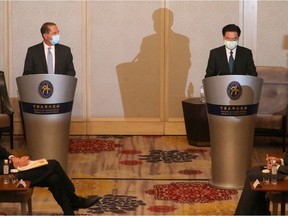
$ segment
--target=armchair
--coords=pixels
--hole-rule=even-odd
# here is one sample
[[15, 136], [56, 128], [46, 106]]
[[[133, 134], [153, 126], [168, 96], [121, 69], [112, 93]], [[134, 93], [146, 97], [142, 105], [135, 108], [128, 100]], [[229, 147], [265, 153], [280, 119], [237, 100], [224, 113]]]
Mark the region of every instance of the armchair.
[[10, 148], [13, 149], [13, 118], [14, 112], [10, 104], [9, 98], [8, 96], [6, 84], [5, 80], [4, 73], [3, 71], [0, 71], [0, 139], [2, 135], [2, 133], [8, 133], [10, 136]]
[[286, 149], [287, 124], [288, 102], [288, 68], [280, 67], [262, 66], [257, 68], [258, 76], [263, 79], [263, 84], [262, 89], [256, 122], [255, 131], [255, 136], [273, 136], [282, 138], [282, 150], [285, 151]]

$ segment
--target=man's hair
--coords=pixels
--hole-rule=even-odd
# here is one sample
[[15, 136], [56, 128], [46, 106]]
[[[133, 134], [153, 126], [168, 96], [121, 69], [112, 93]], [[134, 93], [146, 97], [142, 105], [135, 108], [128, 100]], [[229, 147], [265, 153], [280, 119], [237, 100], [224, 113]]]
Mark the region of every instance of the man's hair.
[[225, 36], [225, 33], [228, 32], [236, 32], [238, 33], [238, 37], [240, 37], [241, 31], [239, 27], [237, 25], [233, 24], [229, 24], [225, 26], [224, 26], [222, 30], [222, 35]]
[[40, 31], [42, 35], [45, 34], [49, 34], [50, 32], [50, 28], [48, 27], [52, 26], [55, 26], [56, 24], [52, 22], [47, 22], [43, 24], [40, 30]]

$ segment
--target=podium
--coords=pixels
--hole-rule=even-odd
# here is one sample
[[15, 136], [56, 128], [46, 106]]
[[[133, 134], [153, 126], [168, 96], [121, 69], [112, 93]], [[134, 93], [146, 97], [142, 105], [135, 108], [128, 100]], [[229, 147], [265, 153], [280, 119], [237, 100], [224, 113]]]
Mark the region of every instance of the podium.
[[32, 160], [43, 158], [50, 159], [55, 159], [59, 161], [63, 169], [67, 169], [70, 123], [74, 97], [77, 81], [75, 77], [65, 75], [47, 74], [36, 74], [18, 77], [16, 78], [19, 94], [26, 136], [28, 151], [29, 155]]
[[210, 135], [211, 153], [211, 160], [212, 165], [210, 185], [218, 188], [229, 189], [239, 189], [243, 188], [247, 171], [251, 166], [251, 159], [253, 144], [256, 117], [261, 91], [263, 80], [257, 77], [242, 75], [226, 75], [224, 76], [216, 76], [203, 79], [203, 84], [205, 93]]

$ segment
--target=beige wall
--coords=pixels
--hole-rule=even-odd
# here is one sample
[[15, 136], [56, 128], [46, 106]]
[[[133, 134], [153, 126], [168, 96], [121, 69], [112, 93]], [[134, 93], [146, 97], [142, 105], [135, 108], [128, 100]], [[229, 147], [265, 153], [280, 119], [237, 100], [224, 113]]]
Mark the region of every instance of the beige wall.
[[[2, 17], [1, 16], [0, 23], [0, 39], [1, 37], [0, 43], [0, 47], [1, 53], [4, 53], [5, 52], [4, 45], [5, 43], [3, 39], [4, 39], [4, 18], [3, 20], [4, 16], [4, 2], [1, 2], [0, 0], [0, 13]], [[0, 70], [4, 70], [4, 55], [0, 55]]]
[[[21, 133], [21, 127], [19, 115], [17, 108], [17, 89], [15, 78], [21, 75], [27, 48], [41, 41], [40, 26], [47, 21], [57, 22], [61, 36], [61, 43], [70, 46], [73, 53], [78, 82], [73, 110], [71, 133], [76, 134], [185, 134], [181, 102], [184, 98], [199, 97], [199, 91], [205, 72], [209, 50], [222, 44], [221, 28], [228, 23], [238, 24], [242, 28], [241, 44], [253, 50], [255, 65], [269, 65], [288, 66], [288, 28], [287, 1], [162, 1], [99, 1], [0, 1], [0, 30], [0, 51], [0, 69], [5, 71], [9, 86], [9, 92], [16, 110], [15, 127], [16, 133]], [[158, 9], [164, 7], [171, 10], [172, 14], [167, 10], [160, 11], [153, 20], [152, 15]], [[154, 26], [161, 30], [156, 32]]]

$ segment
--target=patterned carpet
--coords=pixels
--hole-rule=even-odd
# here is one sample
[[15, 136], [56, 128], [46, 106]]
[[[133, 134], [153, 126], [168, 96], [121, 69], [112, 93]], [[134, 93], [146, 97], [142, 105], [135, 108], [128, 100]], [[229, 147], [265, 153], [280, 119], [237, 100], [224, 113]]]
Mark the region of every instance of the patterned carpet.
[[[185, 136], [103, 136], [79, 137], [72, 136], [70, 140], [68, 162], [68, 174], [72, 179], [78, 194], [84, 196], [96, 194], [101, 196], [100, 203], [87, 209], [81, 209], [75, 213], [79, 215], [233, 215], [242, 190], [225, 190], [212, 188], [207, 184], [210, 177], [210, 147], [197, 147], [189, 145]], [[34, 215], [60, 215], [62, 211], [46, 188], [35, 188], [32, 199]], [[260, 140], [255, 145], [252, 157], [253, 165], [262, 164], [267, 152], [271, 155], [282, 155], [281, 146], [268, 144]], [[0, 203], [0, 212], [4, 214], [20, 214], [20, 204]], [[15, 147], [13, 153], [18, 154], [28, 153], [22, 137], [15, 137]], [[0, 139], [0, 145], [9, 146], [8, 139]]]
[[[89, 139], [73, 138], [70, 141], [69, 156], [71, 159], [69, 165], [69, 172], [72, 178], [106, 178], [129, 179], [200, 179], [205, 180], [210, 179], [210, 148], [200, 148], [187, 145], [187, 141], [185, 137], [173, 136], [128, 136], [126, 137], [90, 137]], [[79, 167], [87, 167], [87, 169], [79, 169]]]

